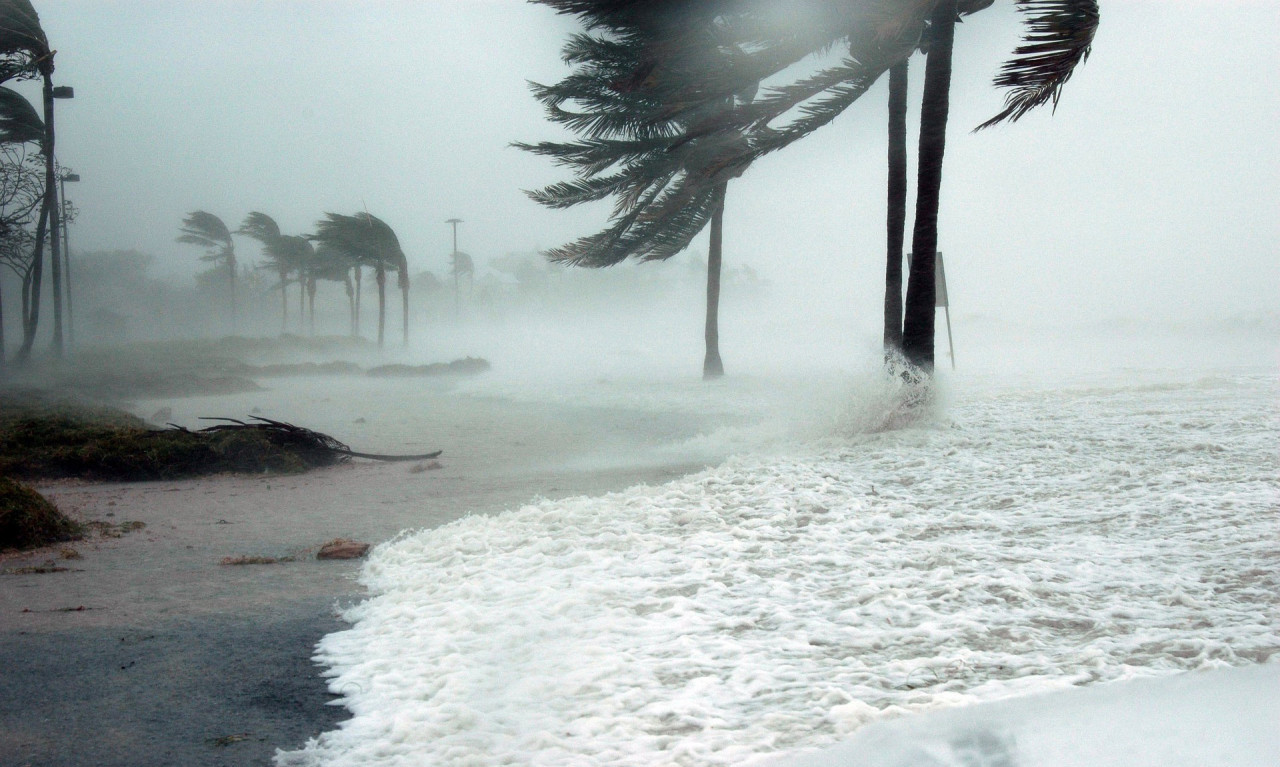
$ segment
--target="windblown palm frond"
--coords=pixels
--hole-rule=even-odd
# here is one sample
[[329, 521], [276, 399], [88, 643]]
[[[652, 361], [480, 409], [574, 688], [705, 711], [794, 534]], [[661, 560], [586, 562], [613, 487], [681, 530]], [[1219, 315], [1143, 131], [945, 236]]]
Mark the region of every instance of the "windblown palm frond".
[[15, 78], [32, 77], [53, 72], [52, 52], [36, 11], [29, 0], [0, 0], [0, 83]]
[[263, 213], [255, 211], [248, 214], [237, 232], [253, 238], [265, 245], [281, 237], [281, 231], [274, 219]]
[[383, 268], [398, 269], [405, 259], [397, 238], [390, 226], [375, 216], [364, 212], [351, 215], [327, 213], [325, 218], [317, 223], [316, 234], [310, 238], [327, 251], [341, 253], [361, 264], [375, 267], [381, 264]]
[[21, 143], [32, 142], [37, 143], [43, 141], [45, 129], [44, 124], [35, 109], [26, 98], [9, 88], [0, 87], [0, 143]]
[[207, 260], [219, 260], [233, 253], [233, 244], [230, 232], [223, 221], [216, 215], [203, 211], [193, 211], [183, 221], [182, 234], [177, 240], [178, 242], [198, 245], [211, 250], [203, 259]]
[[1006, 121], [1016, 121], [1035, 108], [1051, 102], [1056, 109], [1063, 87], [1078, 66], [1087, 60], [1099, 22], [1098, 0], [1018, 0], [1018, 9], [1028, 16], [1022, 44], [1015, 51], [1015, 57], [1003, 65], [995, 81], [997, 87], [1012, 89], [1001, 112], [975, 129], [981, 130]]

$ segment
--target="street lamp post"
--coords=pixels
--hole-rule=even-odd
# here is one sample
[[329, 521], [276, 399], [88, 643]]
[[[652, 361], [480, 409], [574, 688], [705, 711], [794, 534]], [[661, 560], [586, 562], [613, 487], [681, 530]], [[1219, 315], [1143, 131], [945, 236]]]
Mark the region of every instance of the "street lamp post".
[[458, 264], [457, 229], [459, 223], [463, 223], [463, 220], [456, 218], [452, 218], [444, 222], [452, 225], [453, 231], [453, 249], [451, 259], [451, 268], [455, 283], [455, 316], [460, 318], [460, 294]]
[[62, 233], [63, 239], [63, 253], [66, 290], [68, 345], [74, 347], [75, 343], [74, 334], [74, 328], [69, 236], [70, 202], [66, 199], [65, 184], [69, 182], [73, 183], [81, 181], [78, 173], [65, 172], [59, 177], [60, 185]]
[[[51, 271], [54, 305], [54, 328], [53, 349], [56, 356], [61, 357], [63, 352], [62, 277], [62, 256], [60, 224], [61, 201], [55, 196], [50, 212]], [[45, 152], [48, 156], [47, 182], [51, 183], [54, 179], [55, 150], [54, 143], [54, 120], [53, 99], [74, 99], [74, 89], [69, 86], [53, 86], [47, 76], [45, 80], [47, 89], [45, 102], [47, 127]], [[50, 188], [49, 193], [56, 195], [56, 191]]]

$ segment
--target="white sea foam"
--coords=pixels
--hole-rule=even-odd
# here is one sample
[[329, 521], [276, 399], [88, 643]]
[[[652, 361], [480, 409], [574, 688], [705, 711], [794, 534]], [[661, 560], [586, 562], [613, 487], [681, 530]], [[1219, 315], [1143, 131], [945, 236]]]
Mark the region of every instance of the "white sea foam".
[[954, 392], [945, 412], [895, 430], [865, 391], [815, 439], [812, 422], [788, 443], [658, 487], [640, 487], [601, 497], [538, 502], [496, 517], [471, 517], [444, 528], [408, 535], [377, 549], [361, 575], [372, 597], [347, 612], [352, 628], [324, 638], [316, 655], [354, 718], [278, 762], [288, 765], [724, 765], [796, 748], [829, 745], [874, 719], [1039, 691], [1196, 669], [1267, 662], [1280, 650], [1280, 477], [1274, 376], [1224, 374], [1201, 379], [1106, 383], [1065, 390]]

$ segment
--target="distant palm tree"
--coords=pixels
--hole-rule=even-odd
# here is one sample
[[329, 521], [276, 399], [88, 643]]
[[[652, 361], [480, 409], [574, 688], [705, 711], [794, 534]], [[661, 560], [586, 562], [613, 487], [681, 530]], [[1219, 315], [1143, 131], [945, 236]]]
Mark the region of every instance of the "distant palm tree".
[[237, 233], [252, 237], [261, 243], [266, 261], [261, 267], [274, 270], [280, 279], [280, 288], [282, 300], [282, 333], [287, 332], [287, 316], [288, 310], [287, 289], [289, 273], [295, 268], [292, 261], [280, 246], [281, 234], [278, 224], [271, 217], [263, 213], [255, 211], [248, 214]]
[[321, 246], [343, 255], [360, 266], [371, 266], [374, 270], [379, 299], [378, 342], [380, 349], [384, 344], [387, 270], [398, 272], [398, 286], [402, 293], [403, 337], [407, 346], [409, 330], [408, 312], [409, 302], [409, 281], [407, 260], [391, 227], [380, 219], [366, 212], [362, 212], [350, 216], [332, 213], [326, 214], [326, 218], [318, 222], [316, 234], [312, 238]]
[[183, 220], [182, 233], [177, 242], [197, 245], [207, 249], [201, 260], [212, 262], [217, 268], [225, 268], [229, 277], [229, 302], [232, 331], [235, 332], [237, 325], [236, 284], [237, 265], [231, 232], [218, 216], [204, 211], [197, 210], [192, 212]]
[[341, 252], [322, 244], [320, 247], [316, 248], [312, 259], [308, 287], [311, 298], [311, 326], [314, 334], [314, 297], [317, 281], [331, 281], [343, 283], [348, 300], [352, 332], [354, 336], [356, 331], [356, 312], [355, 293], [351, 274], [353, 265], [352, 261]]

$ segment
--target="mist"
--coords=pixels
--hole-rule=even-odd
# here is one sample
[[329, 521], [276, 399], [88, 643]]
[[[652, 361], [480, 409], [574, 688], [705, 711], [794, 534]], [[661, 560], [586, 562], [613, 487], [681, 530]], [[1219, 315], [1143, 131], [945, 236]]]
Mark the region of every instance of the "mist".
[[[78, 89], [59, 109], [59, 160], [83, 177], [67, 191], [80, 213], [70, 230], [74, 253], [133, 249], [150, 256], [149, 277], [179, 286], [204, 268], [197, 249], [174, 243], [182, 216], [196, 208], [214, 212], [234, 228], [251, 209], [272, 214], [285, 233], [310, 233], [324, 213], [370, 210], [396, 229], [413, 272], [447, 277], [451, 217], [461, 218], [459, 247], [482, 265], [557, 245], [602, 228], [608, 211], [599, 205], [564, 211], [543, 210], [522, 194], [564, 177], [551, 163], [510, 147], [511, 142], [559, 138], [528, 91], [527, 81], [552, 82], [566, 72], [557, 51], [574, 24], [542, 7], [513, 2], [326, 4], [68, 2], [41, 9], [43, 23], [59, 44], [58, 79]], [[1127, 2], [1108, 7], [1093, 55], [1072, 80], [1056, 110], [977, 134], [966, 132], [998, 109], [1002, 95], [988, 84], [1020, 32], [1012, 7], [1002, 3], [960, 25], [940, 233], [959, 345], [991, 326], [1073, 328], [1233, 324], [1274, 332], [1280, 273], [1276, 251], [1279, 166], [1269, 130], [1280, 110], [1266, 77], [1278, 62], [1264, 33], [1278, 13], [1268, 2], [1236, 2], [1225, 15], [1216, 3], [1161, 3]], [[732, 304], [743, 298], [726, 290], [725, 341], [728, 357], [784, 359], [795, 347], [838, 368], [878, 333], [883, 265], [883, 82], [835, 123], [784, 153], [763, 159], [729, 193], [726, 213], [725, 264], [753, 269], [771, 290], [750, 299], [750, 332], [735, 333]], [[448, 297], [415, 303], [414, 347], [449, 346]], [[654, 315], [673, 316], [662, 304], [637, 304], [606, 319], [622, 345], [643, 344]], [[596, 323], [542, 319], [546, 344], [571, 346]], [[692, 296], [683, 331], [670, 336], [695, 363], [701, 333]], [[674, 272], [706, 258], [705, 234], [669, 266]], [[1216, 50], [1220, 66], [1206, 67], [1186, 51]], [[255, 263], [255, 242], [241, 241], [241, 262]], [[662, 271], [664, 264], [616, 266], [615, 270]], [[175, 315], [149, 329], [186, 327]], [[1222, 88], [1220, 71], [1236, 72], [1231, 88]], [[265, 317], [252, 331], [273, 332]], [[912, 72], [916, 93], [924, 68]]]
[[[572, 170], [513, 145], [577, 139], [550, 119], [530, 88], [571, 74], [560, 53], [579, 21], [521, 0], [33, 0], [71, 99], [57, 101], [57, 155], [71, 208], [62, 348], [55, 337], [51, 275], [45, 271], [38, 332], [25, 359], [22, 259], [0, 252], [0, 483], [20, 479], [81, 528], [83, 536], [12, 548], [0, 534], [0, 660], [0, 745], [24, 763], [166, 765], [219, 759], [234, 765], [591, 764], [827, 764], [818, 749], [908, 732], [900, 747], [990, 748], [1008, 765], [1029, 763], [992, 721], [1037, 732], [1033, 717], [1125, 709], [1152, 695], [1179, 711], [1185, 688], [1276, 706], [1263, 675], [1220, 673], [1224, 667], [1274, 666], [1278, 647], [1275, 403], [1280, 400], [1280, 181], [1277, 4], [1268, 0], [1105, 0], [1091, 53], [1050, 108], [977, 132], [1006, 102], [992, 80], [1025, 33], [1016, 3], [1001, 1], [957, 24], [937, 231], [948, 302], [937, 307], [932, 368], [885, 349], [887, 76], [829, 125], [755, 162], [726, 187], [717, 328], [724, 377], [703, 376], [713, 243], [707, 230], [670, 259], [591, 268], [552, 262], [548, 251], [607, 228], [613, 200], [551, 210], [528, 193], [572, 178]], [[925, 56], [909, 59], [907, 252], [912, 238]], [[225, 223], [227, 241], [192, 236], [197, 211]], [[1240, 733], [1241, 753], [1273, 736], [1219, 711]], [[280, 232], [247, 234], [252, 213], [267, 215]], [[39, 107], [41, 81], [6, 82]], [[1113, 751], [1104, 724], [1078, 735]], [[1128, 688], [1131, 679], [1160, 675], [1185, 681]], [[355, 552], [348, 562], [319, 557], [333, 543]], [[289, 267], [284, 240], [307, 255]]]

